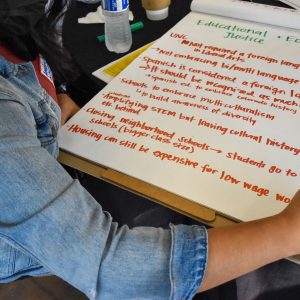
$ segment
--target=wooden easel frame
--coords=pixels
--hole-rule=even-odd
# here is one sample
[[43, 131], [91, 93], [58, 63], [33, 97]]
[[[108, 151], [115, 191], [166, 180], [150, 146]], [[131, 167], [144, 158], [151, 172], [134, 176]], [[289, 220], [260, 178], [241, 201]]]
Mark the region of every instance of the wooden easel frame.
[[95, 163], [69, 153], [61, 149], [58, 161], [59, 161], [63, 164], [115, 185], [153, 201], [169, 208], [212, 227], [217, 227], [224, 226], [236, 223], [235, 221], [220, 215], [213, 210], [205, 207], [188, 199], [182, 197], [137, 179]]

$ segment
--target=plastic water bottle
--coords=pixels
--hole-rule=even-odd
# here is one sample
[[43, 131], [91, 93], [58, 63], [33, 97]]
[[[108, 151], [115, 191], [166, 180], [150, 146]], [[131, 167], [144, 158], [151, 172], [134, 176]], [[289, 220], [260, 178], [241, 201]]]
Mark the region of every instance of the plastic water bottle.
[[105, 20], [105, 43], [108, 50], [112, 52], [121, 53], [127, 52], [130, 48], [132, 44], [132, 35], [129, 22], [129, 5], [128, 0], [102, 0], [102, 7], [103, 13]]

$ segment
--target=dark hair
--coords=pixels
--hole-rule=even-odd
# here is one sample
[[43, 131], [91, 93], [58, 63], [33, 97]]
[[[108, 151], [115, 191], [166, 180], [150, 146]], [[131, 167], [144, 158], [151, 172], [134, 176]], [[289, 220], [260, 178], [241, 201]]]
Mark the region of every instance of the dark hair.
[[[58, 86], [62, 83], [70, 82], [76, 78], [77, 73], [75, 68], [71, 62], [71, 57], [63, 46], [60, 40], [60, 33], [56, 26], [63, 16], [69, 4], [69, 0], [52, 0], [46, 12], [44, 7], [47, 1], [41, 1], [24, 6], [23, 9], [26, 12], [33, 10], [34, 12], [34, 6], [41, 5], [42, 2], [42, 11], [37, 9], [41, 16], [38, 16], [38, 20], [34, 24], [30, 24], [30, 17], [25, 12], [23, 16], [9, 16], [8, 18], [9, 22], [1, 21], [0, 26], [1, 28], [1, 32], [6, 32], [6, 36], [1, 38], [1, 41], [18, 57], [27, 61], [32, 60], [40, 53], [46, 60], [50, 66], [53, 72], [55, 80], [55, 84]], [[18, 31], [18, 34], [14, 34], [14, 28], [18, 28], [18, 27], [23, 29]], [[24, 25], [25, 23], [28, 28], [23, 31]], [[35, 18], [37, 14], [35, 11]]]

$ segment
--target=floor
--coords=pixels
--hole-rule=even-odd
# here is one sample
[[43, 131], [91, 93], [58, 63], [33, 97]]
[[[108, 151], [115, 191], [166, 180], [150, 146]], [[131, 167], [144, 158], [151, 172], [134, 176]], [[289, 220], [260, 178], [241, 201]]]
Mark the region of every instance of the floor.
[[[54, 276], [48, 276], [50, 277], [35, 278], [29, 277], [15, 282], [4, 284], [0, 284], [0, 300], [88, 300], [85, 296], [74, 288], [62, 280]], [[201, 298], [197, 296], [192, 300], [204, 300], [207, 298]]]
[[34, 278], [30, 277], [10, 283], [0, 284], [0, 299], [3, 300], [87, 300], [87, 298], [81, 293], [63, 281], [58, 278], [53, 276], [38, 278]]

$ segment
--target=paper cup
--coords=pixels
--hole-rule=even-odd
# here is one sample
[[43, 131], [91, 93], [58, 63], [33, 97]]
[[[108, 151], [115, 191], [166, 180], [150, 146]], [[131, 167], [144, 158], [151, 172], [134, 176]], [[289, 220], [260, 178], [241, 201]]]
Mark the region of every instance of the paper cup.
[[140, 0], [142, 1], [142, 5], [143, 7], [146, 11], [147, 18], [154, 21], [162, 20], [168, 17], [169, 7], [171, 0]]

